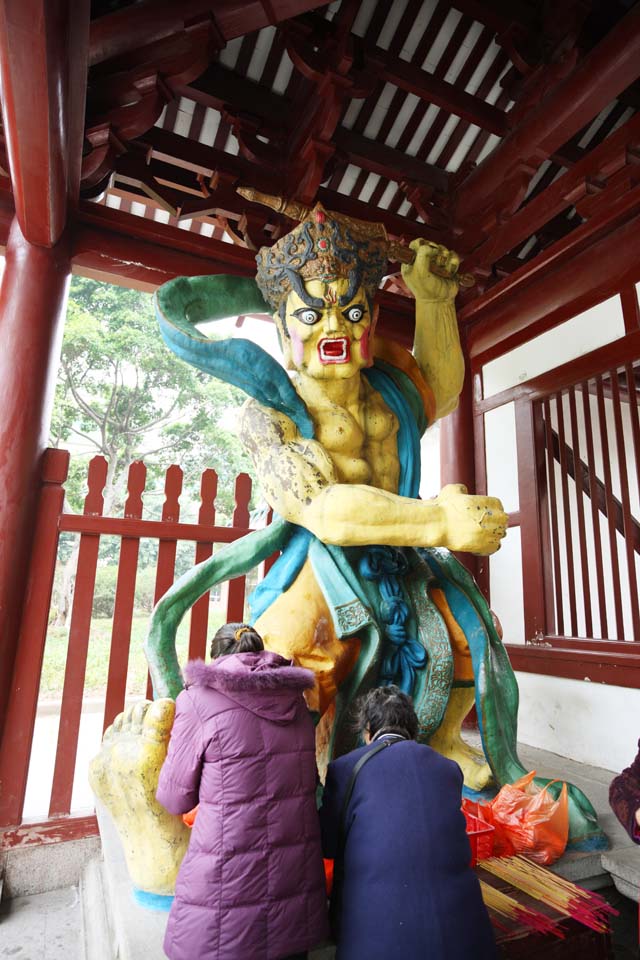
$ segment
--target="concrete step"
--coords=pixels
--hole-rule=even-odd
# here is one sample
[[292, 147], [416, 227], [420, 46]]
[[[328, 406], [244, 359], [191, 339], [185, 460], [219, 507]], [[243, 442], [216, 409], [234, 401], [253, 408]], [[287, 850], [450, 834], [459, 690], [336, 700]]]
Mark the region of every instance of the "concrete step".
[[84, 867], [79, 886], [81, 919], [81, 938], [82, 960], [116, 960], [117, 952], [111, 919], [111, 905], [102, 857], [97, 857]]
[[602, 855], [602, 861], [604, 868], [609, 872], [617, 890], [626, 897], [636, 901], [640, 901], [640, 850], [634, 844], [631, 848], [615, 849]]

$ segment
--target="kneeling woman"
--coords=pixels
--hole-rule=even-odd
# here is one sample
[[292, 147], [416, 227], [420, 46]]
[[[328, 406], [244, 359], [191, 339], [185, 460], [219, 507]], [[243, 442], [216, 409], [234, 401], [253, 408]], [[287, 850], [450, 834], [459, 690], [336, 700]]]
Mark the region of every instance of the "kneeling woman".
[[326, 900], [315, 797], [316, 777], [314, 730], [302, 693], [315, 682], [311, 671], [296, 668], [279, 655], [264, 650], [262, 640], [253, 629], [241, 624], [228, 624], [218, 630], [210, 648], [214, 663], [192, 662], [185, 669], [187, 688], [177, 697], [175, 719], [166, 760], [160, 775], [156, 798], [172, 813], [185, 813], [200, 802], [189, 846], [179, 873], [164, 943], [165, 952], [171, 960], [276, 960], [306, 956], [306, 951], [327, 935]]
[[497, 955], [491, 924], [481, 896], [478, 880], [470, 867], [471, 852], [461, 808], [462, 773], [457, 765], [428, 747], [415, 742], [419, 724], [410, 699], [395, 686], [374, 689], [361, 701], [359, 721], [366, 745], [329, 764], [321, 814], [324, 857], [336, 858], [332, 912], [338, 947], [336, 960], [493, 960]]

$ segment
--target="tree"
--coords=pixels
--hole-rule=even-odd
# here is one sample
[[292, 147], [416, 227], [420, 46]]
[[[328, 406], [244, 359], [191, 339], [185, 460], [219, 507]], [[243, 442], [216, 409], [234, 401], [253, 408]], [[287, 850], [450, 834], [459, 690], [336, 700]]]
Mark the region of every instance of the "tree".
[[[215, 467], [221, 479], [219, 509], [228, 516], [232, 503], [231, 482], [238, 472], [249, 469], [249, 461], [234, 433], [220, 426], [221, 417], [231, 408], [238, 408], [244, 399], [241, 393], [178, 360], [165, 346], [159, 335], [149, 294], [109, 285], [85, 278], [72, 279], [51, 434], [55, 446], [74, 438], [88, 449], [103, 455], [109, 464], [105, 489], [105, 514], [118, 507], [125, 496], [126, 468], [134, 459], [144, 459], [153, 475], [175, 461], [181, 464], [190, 483], [196, 483], [205, 467]], [[74, 509], [81, 509], [82, 490], [76, 474], [68, 485], [68, 497]]]
[[[159, 334], [150, 295], [134, 290], [112, 286], [87, 278], [72, 279], [50, 438], [54, 446], [69, 442], [85, 456], [73, 457], [65, 490], [70, 509], [80, 512], [85, 492], [86, 454], [103, 454], [108, 465], [104, 496], [104, 514], [120, 512], [125, 498], [128, 464], [142, 458], [147, 466], [145, 514], [159, 517], [163, 496], [160, 481], [167, 466], [178, 462], [185, 473], [183, 501], [195, 507], [201, 471], [212, 466], [220, 476], [216, 507], [218, 522], [229, 521], [233, 508], [233, 480], [238, 473], [249, 469], [250, 462], [234, 432], [221, 426], [221, 417], [244, 402], [243, 394], [178, 360], [164, 344]], [[63, 564], [58, 595], [58, 623], [65, 623], [73, 589], [77, 552], [72, 538], [60, 544]], [[117, 550], [114, 542], [108, 549]]]

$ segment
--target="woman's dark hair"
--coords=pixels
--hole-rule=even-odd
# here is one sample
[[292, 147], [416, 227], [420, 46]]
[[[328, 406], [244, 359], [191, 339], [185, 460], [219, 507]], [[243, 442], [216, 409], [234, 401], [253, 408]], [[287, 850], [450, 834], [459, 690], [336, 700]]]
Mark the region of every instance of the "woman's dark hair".
[[368, 731], [372, 737], [381, 731], [403, 735], [415, 740], [420, 726], [410, 697], [394, 685], [389, 685], [372, 689], [357, 702], [357, 726], [361, 733]]
[[242, 623], [227, 623], [218, 629], [211, 642], [210, 655], [212, 659], [229, 654], [252, 652], [258, 652], [264, 650], [263, 640], [254, 628]]

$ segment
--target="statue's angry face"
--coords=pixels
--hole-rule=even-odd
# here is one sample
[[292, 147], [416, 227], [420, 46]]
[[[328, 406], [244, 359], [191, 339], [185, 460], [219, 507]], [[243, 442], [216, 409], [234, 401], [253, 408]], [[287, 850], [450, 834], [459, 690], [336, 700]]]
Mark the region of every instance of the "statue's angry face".
[[353, 285], [346, 277], [327, 281], [319, 279], [308, 280], [296, 291], [291, 291], [286, 301], [284, 321], [286, 328], [283, 339], [288, 367], [318, 379], [347, 379], [372, 363], [371, 344], [373, 321], [370, 305], [364, 289], [361, 285], [353, 293]]

